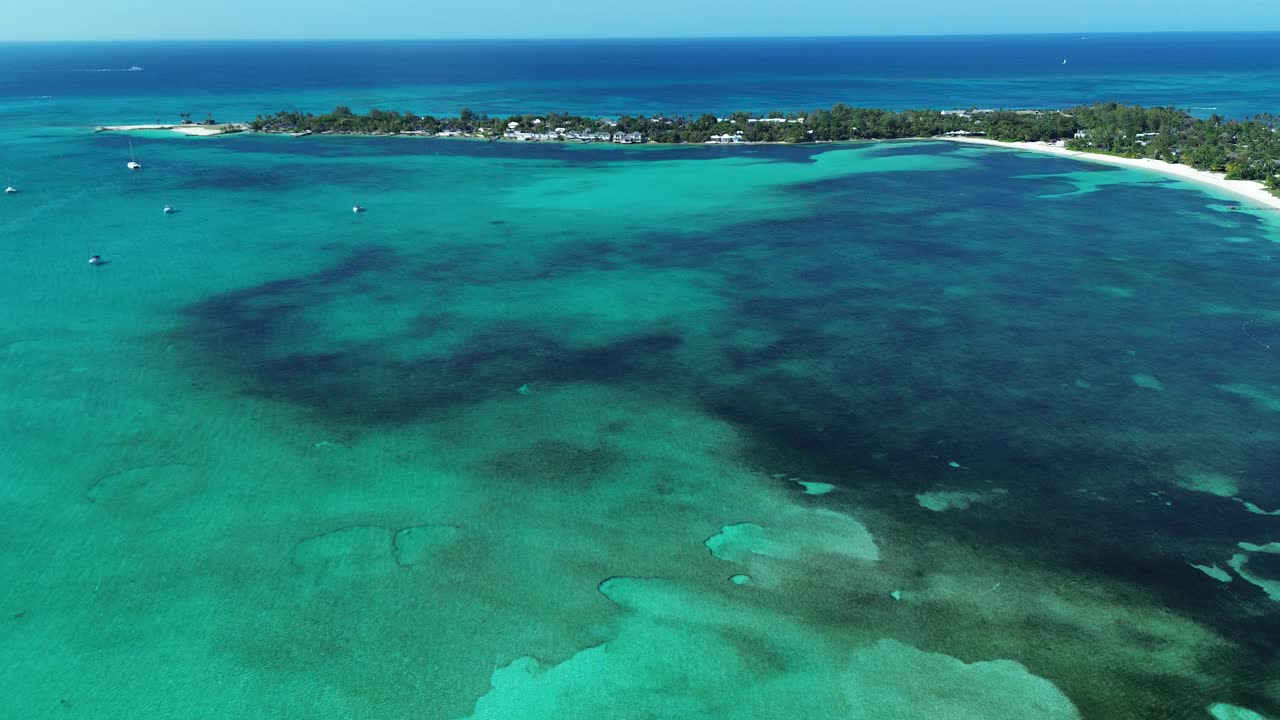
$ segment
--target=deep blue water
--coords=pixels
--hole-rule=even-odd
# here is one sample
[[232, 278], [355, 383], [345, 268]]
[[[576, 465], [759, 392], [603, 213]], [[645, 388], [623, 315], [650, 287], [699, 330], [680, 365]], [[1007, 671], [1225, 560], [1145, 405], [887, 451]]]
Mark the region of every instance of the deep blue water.
[[335, 103], [450, 114], [465, 106], [492, 113], [563, 110], [589, 114], [725, 112], [735, 110], [808, 109], [837, 102], [878, 107], [1054, 107], [1105, 100], [1185, 107], [1200, 115], [1246, 116], [1280, 109], [1280, 33], [1210, 33], [852, 38], [662, 40], [282, 42], [35, 44], [0, 45], [0, 114], [39, 112], [67, 100], [130, 99], [129, 117], [102, 117], [102, 122], [145, 119], [172, 110], [214, 112], [229, 119], [248, 111], [244, 98], [259, 98], [262, 112], [290, 108], [322, 112]]

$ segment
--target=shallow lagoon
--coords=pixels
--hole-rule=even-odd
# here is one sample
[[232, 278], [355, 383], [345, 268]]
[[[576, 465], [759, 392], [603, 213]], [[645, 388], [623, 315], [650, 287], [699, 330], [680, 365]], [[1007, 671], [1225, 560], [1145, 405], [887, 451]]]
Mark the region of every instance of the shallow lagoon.
[[[0, 688], [23, 717], [158, 717], [292, 713], [300, 717], [940, 717], [1084, 717], [1205, 718], [1215, 702], [1280, 716], [1276, 646], [1280, 527], [1277, 471], [1277, 218], [1148, 174], [1010, 152], [927, 143], [787, 147], [626, 149], [398, 139], [141, 136], [133, 141], [145, 171], [126, 174], [121, 137], [62, 133], [16, 146], [17, 158], [47, 158], [0, 207], [6, 250], [0, 269], [0, 420], [12, 441], [0, 456], [4, 551], [0, 558]], [[91, 251], [112, 262], [88, 268]]]

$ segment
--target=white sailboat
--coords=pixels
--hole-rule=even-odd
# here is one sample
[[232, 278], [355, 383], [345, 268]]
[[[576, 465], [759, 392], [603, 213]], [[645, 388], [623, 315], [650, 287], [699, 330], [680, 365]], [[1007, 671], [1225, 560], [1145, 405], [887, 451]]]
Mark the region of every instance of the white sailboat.
[[167, 204], [163, 206], [163, 214], [173, 214], [175, 211], [171, 205]]
[[6, 186], [4, 190], [4, 194], [16, 194], [18, 191], [16, 187], [12, 185], [11, 178], [6, 177]]
[[129, 142], [131, 156], [131, 160], [126, 165], [128, 169], [133, 170], [138, 170], [142, 167], [136, 160], [131, 140]]

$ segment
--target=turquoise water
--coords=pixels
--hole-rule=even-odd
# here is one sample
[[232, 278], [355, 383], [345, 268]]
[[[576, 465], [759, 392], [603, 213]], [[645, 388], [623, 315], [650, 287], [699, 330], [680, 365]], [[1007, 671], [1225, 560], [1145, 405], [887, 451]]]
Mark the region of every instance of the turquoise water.
[[7, 438], [0, 456], [0, 693], [13, 717], [588, 718], [1205, 718], [1220, 703], [1280, 718], [1278, 427], [1277, 216], [1157, 175], [1015, 152], [929, 142], [723, 148], [548, 146], [417, 139], [133, 136], [140, 172], [128, 173], [126, 138], [37, 124], [31, 117], [0, 132], [6, 169], [22, 193], [0, 197], [0, 424]]
[[[0, 458], [5, 515], [3, 692], [22, 716], [159, 717], [284, 713], [313, 717], [529, 717], [939, 717], [1020, 717], [1035, 702], [1041, 717], [1201, 717], [1217, 701], [1277, 713], [1275, 649], [1277, 518], [1250, 512], [1280, 510], [1274, 479], [1276, 398], [1275, 213], [1252, 211], [1157, 176], [1022, 154], [932, 143], [632, 150], [422, 140], [138, 137], [133, 145], [144, 171], [128, 174], [117, 136], [57, 133], [11, 145], [37, 174], [3, 204], [1, 416], [11, 441]], [[1221, 583], [1190, 565], [1215, 566], [1232, 581]], [[832, 486], [812, 496], [799, 481]]]

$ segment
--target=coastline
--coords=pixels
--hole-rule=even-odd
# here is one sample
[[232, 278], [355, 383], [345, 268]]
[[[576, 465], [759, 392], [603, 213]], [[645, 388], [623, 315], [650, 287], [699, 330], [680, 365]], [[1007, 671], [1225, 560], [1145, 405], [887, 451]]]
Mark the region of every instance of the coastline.
[[126, 132], [156, 130], [167, 130], [183, 135], [205, 137], [242, 132], [247, 130], [247, 125], [243, 123], [219, 123], [214, 125], [192, 124], [146, 124], [99, 126], [95, 128], [94, 132]]
[[[1000, 141], [986, 138], [947, 136], [901, 138], [901, 140], [931, 140], [1009, 149], [1052, 155], [1088, 162], [1144, 170], [1189, 182], [1243, 199], [1263, 208], [1280, 211], [1280, 196], [1272, 195], [1261, 182], [1243, 180], [1228, 180], [1223, 174], [1149, 158], [1128, 158], [1105, 154], [1072, 150], [1045, 142]], [[123, 132], [165, 130], [188, 136], [213, 136], [241, 133], [276, 135], [309, 136], [313, 132], [289, 133], [251, 130], [246, 123], [232, 122], [210, 126], [193, 124], [148, 124], [97, 126], [93, 132]], [[447, 134], [436, 135], [414, 132], [381, 134], [353, 133], [314, 133], [316, 135], [335, 135], [365, 137], [426, 137], [442, 139], [502, 140], [485, 135]], [[707, 146], [775, 144], [790, 144], [774, 142], [741, 142], [737, 143], [698, 143], [689, 145]], [[667, 144], [647, 141], [633, 144], [652, 145]], [[614, 145], [600, 140], [599, 144]]]
[[1246, 199], [1255, 204], [1273, 210], [1280, 210], [1280, 197], [1273, 195], [1259, 182], [1243, 180], [1227, 180], [1223, 174], [1149, 158], [1126, 158], [1098, 153], [1076, 151], [1042, 142], [999, 141], [983, 138], [961, 137], [935, 137], [934, 140], [1026, 151], [1052, 155], [1088, 162], [1145, 170], [1208, 187], [1237, 197]]

